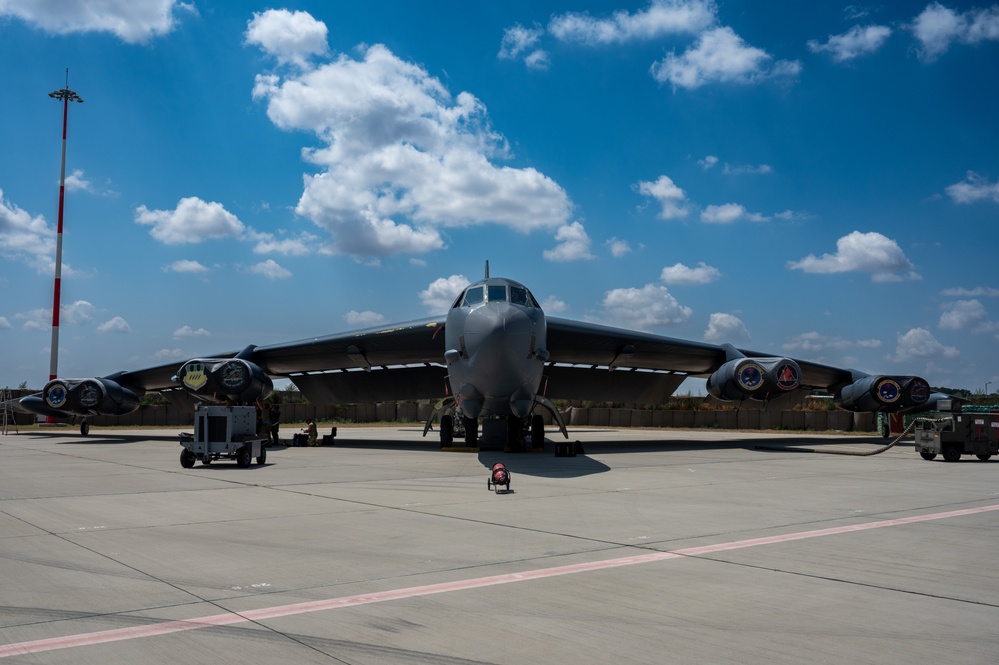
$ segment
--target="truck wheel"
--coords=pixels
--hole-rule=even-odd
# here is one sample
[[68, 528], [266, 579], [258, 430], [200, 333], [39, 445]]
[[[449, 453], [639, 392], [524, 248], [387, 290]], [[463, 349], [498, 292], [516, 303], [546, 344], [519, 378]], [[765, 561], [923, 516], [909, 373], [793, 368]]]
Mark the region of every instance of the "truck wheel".
[[960, 448], [954, 445], [949, 445], [944, 447], [942, 452], [944, 460], [948, 462], [956, 462], [960, 460], [962, 454]]
[[257, 465], [264, 465], [266, 462], [266, 449], [262, 448], [260, 454], [257, 458]]
[[196, 457], [194, 453], [185, 447], [181, 452], [180, 457], [180, 463], [182, 467], [188, 469], [193, 467], [196, 461]]
[[977, 458], [982, 461], [987, 461], [990, 459], [991, 455], [989, 454], [976, 454]]
[[936, 457], [936, 453], [928, 452], [920, 452], [921, 457], [925, 460], [930, 461], [934, 460]]
[[251, 462], [251, 452], [248, 446], [243, 446], [237, 451], [236, 458], [237, 466], [241, 468], [245, 468], [249, 466]]

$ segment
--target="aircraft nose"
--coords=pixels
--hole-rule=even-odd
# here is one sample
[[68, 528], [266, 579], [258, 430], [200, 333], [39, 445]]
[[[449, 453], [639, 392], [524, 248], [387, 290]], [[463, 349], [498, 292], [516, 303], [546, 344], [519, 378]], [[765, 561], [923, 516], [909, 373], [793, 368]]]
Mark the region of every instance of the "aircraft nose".
[[506, 306], [493, 307], [488, 305], [477, 309], [470, 314], [465, 324], [465, 331], [466, 337], [475, 337], [480, 346], [485, 340], [502, 339], [507, 340], [508, 344], [496, 345], [502, 347], [520, 346], [518, 337], [525, 336], [529, 338], [533, 329], [533, 324], [527, 315], [518, 308]]

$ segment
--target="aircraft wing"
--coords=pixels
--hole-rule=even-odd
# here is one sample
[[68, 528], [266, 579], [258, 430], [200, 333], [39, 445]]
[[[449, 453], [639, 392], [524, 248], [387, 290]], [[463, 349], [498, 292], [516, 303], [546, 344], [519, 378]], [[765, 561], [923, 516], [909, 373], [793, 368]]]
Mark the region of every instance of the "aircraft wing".
[[[344, 403], [436, 398], [444, 394], [447, 371], [443, 363], [442, 316], [417, 320], [205, 356], [215, 358], [247, 357], [272, 377], [290, 377], [305, 396], [317, 403]], [[548, 398], [647, 403], [664, 402], [688, 376], [708, 376], [726, 362], [726, 352], [723, 346], [548, 316], [548, 349], [551, 355], [545, 371]], [[150, 368], [106, 376], [138, 392], [163, 391], [179, 387], [172, 380], [180, 365], [179, 361]], [[800, 390], [829, 389], [851, 382], [851, 371], [798, 360], [802, 373]], [[774, 355], [741, 350], [748, 357], [765, 357]]]
[[[101, 378], [63, 382], [54, 394], [57, 400], [66, 394], [82, 408], [50, 407], [41, 394], [20, 399], [19, 407], [43, 416], [76, 412], [112, 416], [137, 408], [141, 395], [154, 390], [179, 403], [193, 398], [172, 379], [190, 368], [197, 375], [202, 362], [223, 373], [230, 363], [210, 362], [230, 359], [248, 368], [256, 387], [277, 377], [288, 377], [311, 402], [324, 404], [435, 399], [448, 395], [448, 370], [444, 362], [444, 317], [435, 317], [243, 349], [132, 371], [119, 372]], [[800, 368], [795, 387], [778, 391], [792, 403], [817, 389], [832, 393], [842, 407], [857, 411], [894, 410], [926, 405], [930, 386], [917, 377], [885, 377], [747, 350], [547, 316], [547, 346], [541, 393], [546, 398], [662, 405], [687, 377], [710, 377], [725, 389], [720, 397], [728, 402], [767, 404], [768, 394], [760, 392], [762, 399], [747, 400], [748, 390], [729, 394], [737, 359], [756, 358], [773, 368], [792, 360]]]
[[444, 395], [447, 371], [443, 364], [444, 343], [442, 329], [445, 318], [437, 317], [260, 347], [253, 350], [252, 360], [271, 376], [289, 376], [306, 397], [316, 403], [346, 403], [436, 398]]
[[[726, 348], [722, 346], [548, 316], [548, 349], [550, 353], [549, 365], [545, 373], [548, 379], [547, 396], [556, 399], [579, 399], [657, 404], [664, 402], [688, 376], [706, 377], [727, 362]], [[799, 390], [803, 395], [816, 389], [831, 391], [852, 381], [852, 371], [805, 361], [797, 361], [802, 373]], [[747, 350], [740, 350], [746, 357], [770, 357], [774, 355]]]

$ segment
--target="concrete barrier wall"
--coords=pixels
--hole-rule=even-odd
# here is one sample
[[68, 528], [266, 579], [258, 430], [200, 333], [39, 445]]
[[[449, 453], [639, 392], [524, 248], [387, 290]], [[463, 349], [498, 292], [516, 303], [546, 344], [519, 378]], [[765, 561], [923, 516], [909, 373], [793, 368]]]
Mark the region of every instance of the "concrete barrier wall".
[[[772, 429], [826, 431], [876, 431], [876, 414], [838, 411], [674, 410], [659, 410], [595, 407], [572, 407], [562, 414], [568, 427], [620, 427], [667, 428]], [[433, 410], [433, 405], [426, 403], [380, 403], [320, 406], [299, 403], [281, 404], [281, 423], [302, 423], [309, 417], [320, 423], [337, 421], [359, 423], [384, 422], [424, 422]], [[96, 426], [120, 426], [153, 427], [157, 426], [188, 427], [193, 425], [193, 410], [170, 405], [141, 406], [137, 411], [121, 416], [104, 416], [93, 418], [90, 422]], [[547, 426], [554, 422], [548, 411], [540, 410]], [[18, 422], [23, 425], [34, 420], [19, 417]]]

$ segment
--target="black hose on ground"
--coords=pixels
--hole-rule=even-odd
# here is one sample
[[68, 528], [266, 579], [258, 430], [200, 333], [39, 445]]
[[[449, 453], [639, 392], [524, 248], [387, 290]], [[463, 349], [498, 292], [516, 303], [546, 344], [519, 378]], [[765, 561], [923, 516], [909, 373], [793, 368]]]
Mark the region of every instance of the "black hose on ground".
[[756, 446], [755, 450], [762, 450], [784, 452], [793, 452], [858, 456], [871, 456], [880, 454], [892, 448], [904, 438], [914, 427], [917, 422], [928, 419], [917, 418], [900, 434], [896, 438], [886, 445], [879, 448], [866, 451], [854, 451], [830, 449], [798, 448], [783, 448], [764, 446]]

